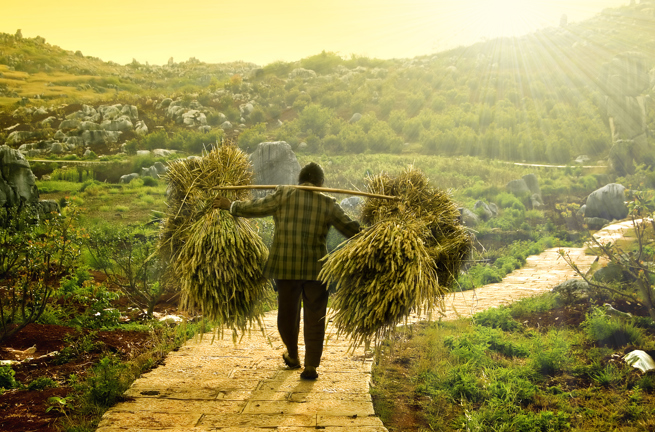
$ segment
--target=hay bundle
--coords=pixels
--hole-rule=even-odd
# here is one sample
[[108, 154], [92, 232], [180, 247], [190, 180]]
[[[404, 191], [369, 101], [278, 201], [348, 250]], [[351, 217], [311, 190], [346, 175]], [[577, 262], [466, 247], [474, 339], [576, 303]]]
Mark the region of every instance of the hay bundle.
[[324, 281], [337, 284], [337, 291], [332, 305], [336, 312], [333, 318], [339, 333], [350, 336], [356, 346], [373, 338], [381, 340], [413, 311], [420, 313], [429, 313], [443, 306], [443, 298], [456, 279], [462, 262], [472, 246], [469, 235], [459, 222], [459, 212], [447, 192], [430, 187], [428, 180], [419, 170], [410, 167], [395, 178], [383, 174], [368, 178], [368, 192], [401, 197], [400, 201], [366, 198], [362, 211], [362, 221], [371, 227], [354, 237], [341, 248], [329, 255], [319, 277]]
[[[267, 280], [262, 276], [262, 269], [269, 252], [247, 219], [232, 217], [228, 211], [211, 208], [219, 187], [251, 184], [252, 170], [245, 154], [233, 145], [225, 144], [210, 151], [201, 158], [180, 159], [170, 164], [166, 177], [169, 183], [168, 210], [161, 237], [159, 251], [169, 263], [170, 276], [180, 284], [181, 290], [180, 304], [182, 308], [201, 311], [204, 318], [216, 321], [233, 329], [235, 335], [239, 330], [244, 331], [264, 314], [263, 306], [270, 295], [270, 287]], [[248, 191], [220, 192], [232, 200], [247, 198]]]

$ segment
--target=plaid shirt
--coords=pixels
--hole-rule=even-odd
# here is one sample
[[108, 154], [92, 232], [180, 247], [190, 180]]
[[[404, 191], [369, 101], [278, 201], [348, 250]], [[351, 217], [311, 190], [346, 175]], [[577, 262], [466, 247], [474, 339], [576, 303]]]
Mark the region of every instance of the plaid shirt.
[[318, 192], [302, 190], [287, 186], [278, 186], [274, 192], [262, 198], [249, 201], [235, 201], [229, 210], [234, 216], [250, 218], [256, 217], [273, 216], [275, 224], [274, 238], [271, 250], [263, 271], [265, 277], [277, 279], [306, 280], [316, 280], [323, 264], [319, 261], [327, 254], [326, 238], [331, 225], [349, 239], [360, 231], [359, 223], [350, 219], [336, 202], [336, 199]]

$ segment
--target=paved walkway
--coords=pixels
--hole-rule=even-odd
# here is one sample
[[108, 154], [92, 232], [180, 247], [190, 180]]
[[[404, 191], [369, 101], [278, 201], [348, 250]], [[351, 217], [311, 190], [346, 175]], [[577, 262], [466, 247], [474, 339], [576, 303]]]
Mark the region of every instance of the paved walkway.
[[[280, 359], [284, 348], [276, 329], [276, 310], [265, 317], [265, 336], [260, 332], [254, 332], [235, 345], [228, 330], [223, 339], [211, 342], [212, 334], [190, 341], [178, 351], [170, 353], [163, 365], [142, 376], [126, 393], [132, 400], [118, 404], [106, 413], [100, 423], [98, 432], [166, 430], [170, 432], [185, 431], [259, 432], [298, 432], [322, 429], [328, 432], [381, 432], [387, 430], [375, 415], [369, 391], [372, 361], [361, 348], [348, 354], [348, 341], [335, 339], [333, 328], [329, 328], [319, 379], [315, 381], [299, 380], [300, 370], [288, 370]], [[510, 274], [500, 283], [485, 286], [476, 290], [452, 294], [446, 300], [445, 320], [469, 316], [482, 310], [548, 291], [557, 284], [576, 276], [560, 256], [557, 249], [549, 249], [540, 255], [528, 258], [526, 266]], [[601, 242], [614, 241], [630, 227], [631, 222], [609, 226], [596, 234]], [[581, 269], [587, 269], [597, 257], [586, 256], [582, 248], [565, 248]], [[412, 316], [408, 321], [416, 321], [420, 317]]]

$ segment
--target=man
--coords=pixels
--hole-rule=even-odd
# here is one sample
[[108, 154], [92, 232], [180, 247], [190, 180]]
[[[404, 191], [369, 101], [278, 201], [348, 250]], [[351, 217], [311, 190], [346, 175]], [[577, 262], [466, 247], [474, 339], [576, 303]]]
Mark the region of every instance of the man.
[[[300, 377], [304, 379], [316, 379], [318, 375], [316, 368], [320, 365], [325, 331], [325, 320], [328, 297], [327, 287], [317, 279], [322, 265], [320, 261], [327, 253], [326, 239], [329, 228], [333, 226], [349, 239], [360, 231], [359, 223], [350, 219], [333, 198], [318, 192], [299, 189], [292, 186], [278, 186], [274, 192], [263, 198], [243, 202], [239, 201], [231, 202], [226, 198], [218, 197], [213, 206], [227, 210], [234, 216], [251, 218], [256, 217], [273, 216], [275, 224], [273, 243], [263, 271], [265, 277], [275, 279], [278, 292], [278, 329], [287, 350], [283, 355], [284, 362], [292, 369], [301, 367], [298, 352], [298, 340], [300, 325], [301, 299], [304, 313], [305, 367]], [[298, 184], [321, 187], [324, 182], [324, 172], [318, 164], [310, 163], [301, 169]]]

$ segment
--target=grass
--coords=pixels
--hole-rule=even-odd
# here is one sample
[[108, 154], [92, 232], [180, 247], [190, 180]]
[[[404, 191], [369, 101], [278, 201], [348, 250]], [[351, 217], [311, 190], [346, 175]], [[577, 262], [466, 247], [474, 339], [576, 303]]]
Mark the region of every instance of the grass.
[[607, 338], [605, 328], [624, 329], [631, 324], [627, 321], [616, 327], [592, 307], [585, 322], [595, 321], [594, 331], [590, 333], [589, 326], [549, 326], [537, 328], [519, 322], [538, 313], [541, 317], [560, 316], [568, 310], [555, 295], [547, 294], [518, 302], [514, 305], [478, 313], [471, 319], [419, 324], [413, 329], [402, 330], [385, 342], [373, 371], [375, 410], [390, 431], [411, 430], [519, 431], [536, 432], [540, 431], [651, 430], [655, 427], [655, 380], [652, 375], [643, 374], [620, 359], [626, 349], [642, 349], [647, 351], [655, 347], [652, 337], [624, 341], [615, 347], [602, 344]]

